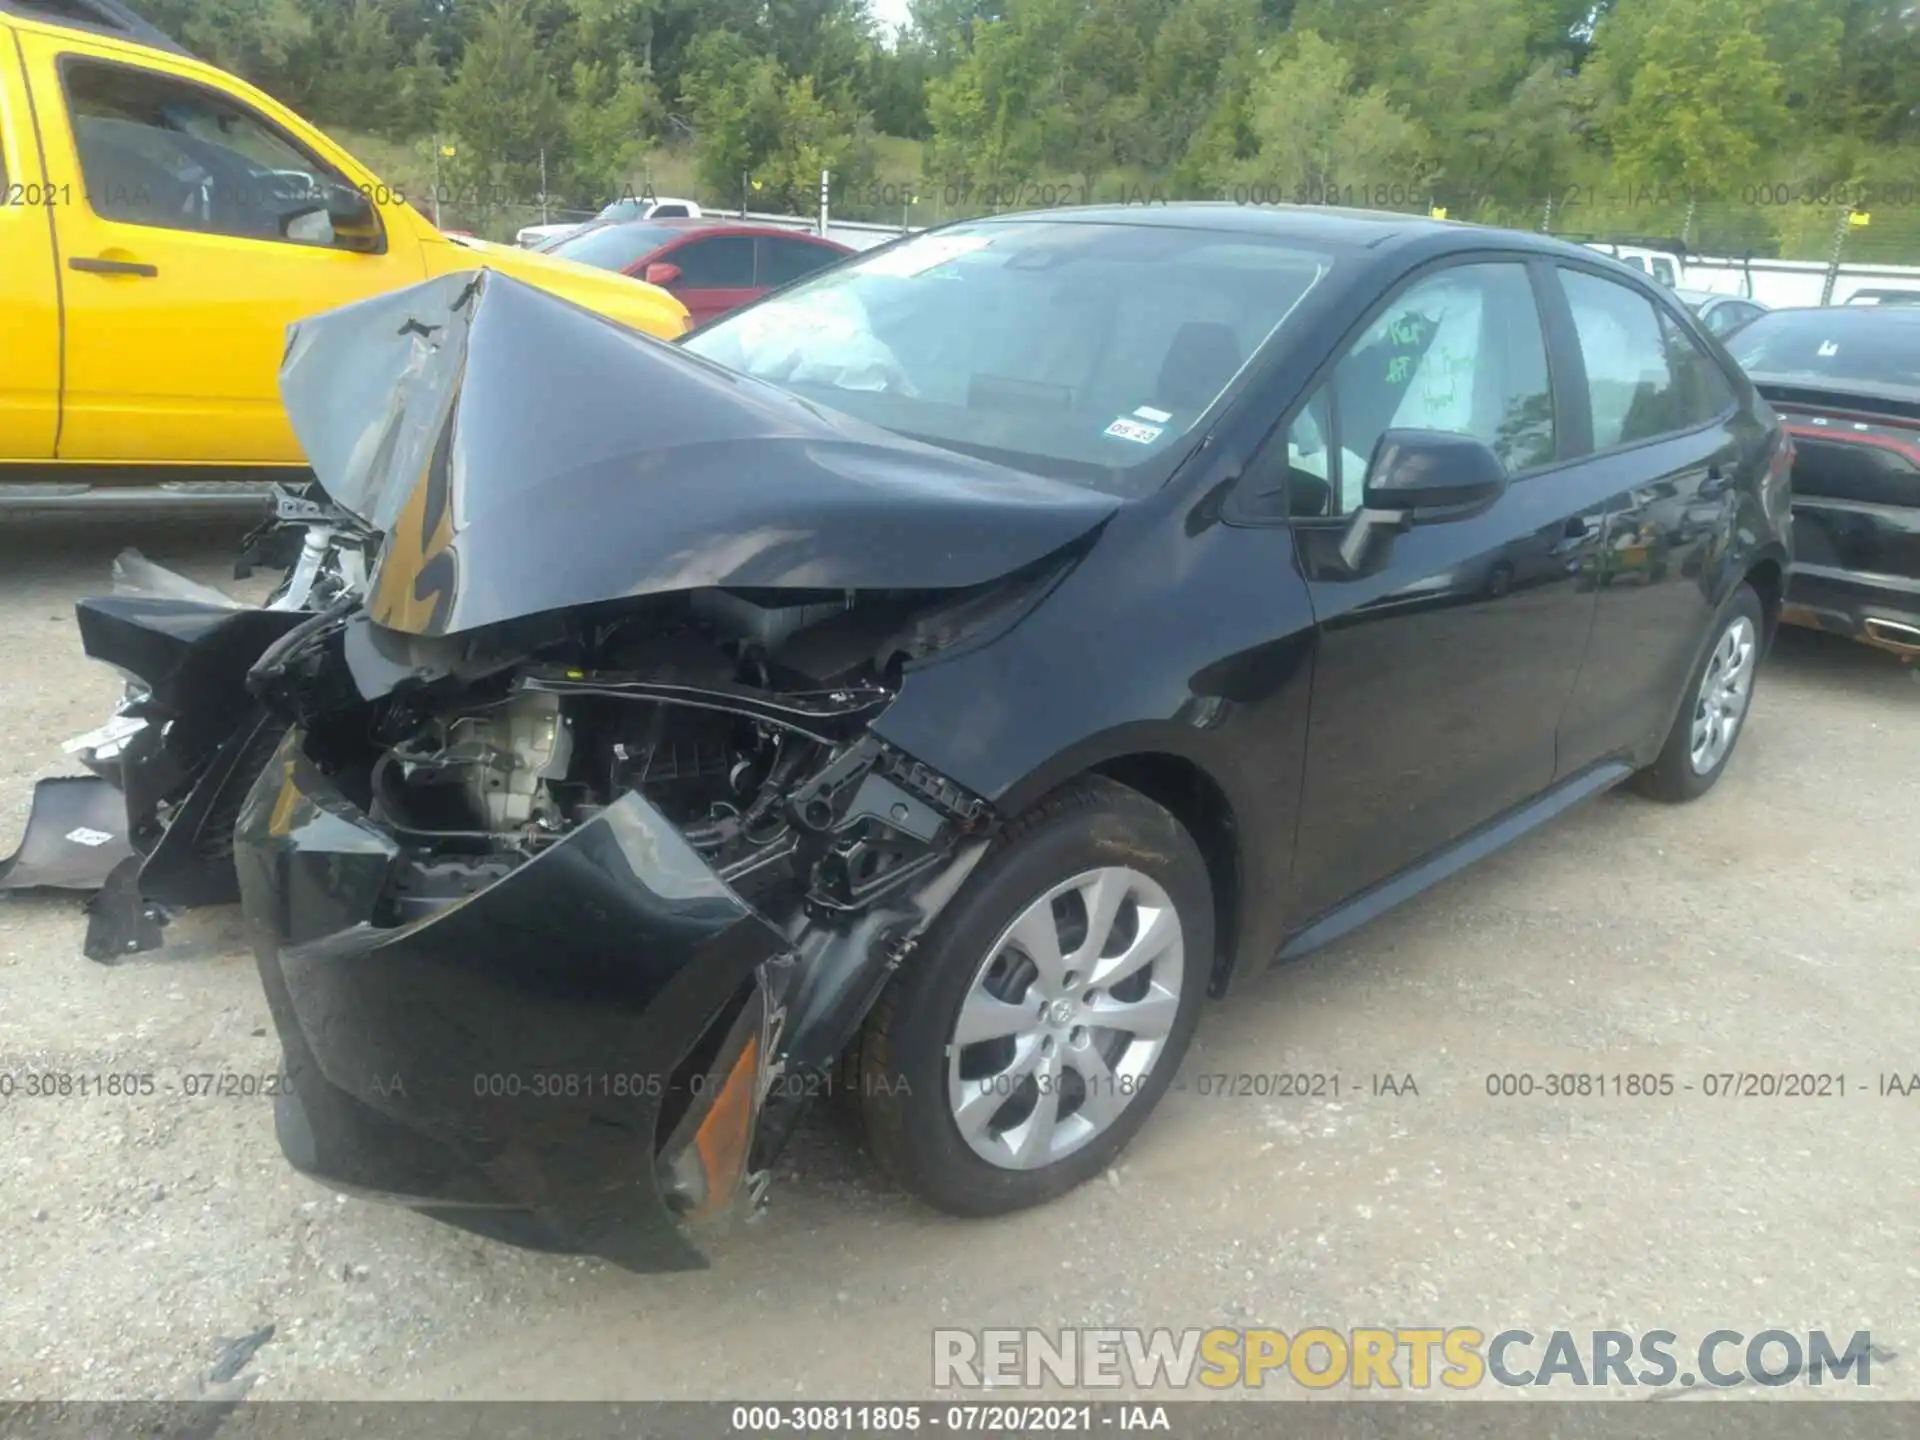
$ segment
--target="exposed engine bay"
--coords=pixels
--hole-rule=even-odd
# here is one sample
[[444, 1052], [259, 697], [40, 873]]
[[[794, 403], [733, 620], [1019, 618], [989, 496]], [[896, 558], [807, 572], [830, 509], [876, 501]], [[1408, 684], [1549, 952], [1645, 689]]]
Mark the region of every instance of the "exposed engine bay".
[[[905, 663], [1018, 611], [1053, 573], [1039, 566], [1032, 574], [970, 595], [951, 592], [848, 592], [800, 597], [710, 589], [634, 602], [610, 614], [557, 616], [523, 659], [501, 663], [533, 638], [518, 626], [464, 640], [423, 639], [379, 631], [358, 614], [303, 626], [255, 670], [256, 693], [306, 733], [310, 756], [408, 849], [386, 919], [404, 925], [477, 891], [562, 838], [629, 790], [645, 795], [735, 892], [777, 921], [853, 916], [910, 886], [989, 820], [986, 804], [864, 732], [866, 723], [889, 703]], [[382, 663], [413, 676], [368, 702], [366, 682]], [[337, 645], [359, 683], [350, 689], [326, 659]]]

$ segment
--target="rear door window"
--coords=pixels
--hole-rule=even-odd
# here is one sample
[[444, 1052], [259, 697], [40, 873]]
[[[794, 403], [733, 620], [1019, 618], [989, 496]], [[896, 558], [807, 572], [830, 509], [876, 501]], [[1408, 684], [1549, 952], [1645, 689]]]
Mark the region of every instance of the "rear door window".
[[674, 282], [674, 288], [701, 289], [746, 289], [754, 287], [754, 237], [734, 235], [694, 240], [676, 248], [662, 258], [679, 267], [682, 276]]
[[1595, 449], [1602, 451], [1642, 441], [1689, 426], [1679, 420], [1684, 410], [1661, 316], [1651, 300], [1627, 286], [1585, 272], [1562, 268], [1560, 273], [1571, 310], [1586, 373]]
[[774, 237], [761, 237], [761, 262], [758, 278], [759, 285], [770, 288], [784, 285], [822, 268], [841, 258], [840, 252], [812, 242]]

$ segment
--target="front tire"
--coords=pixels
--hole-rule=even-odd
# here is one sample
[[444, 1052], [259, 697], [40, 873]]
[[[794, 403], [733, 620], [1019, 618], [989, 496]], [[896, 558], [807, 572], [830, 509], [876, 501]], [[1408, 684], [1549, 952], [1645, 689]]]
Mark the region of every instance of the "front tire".
[[1103, 1171], [1136, 1133], [1171, 1081], [1196, 1026], [1214, 952], [1213, 900], [1205, 861], [1190, 836], [1163, 808], [1128, 787], [1090, 776], [1063, 788], [1011, 823], [890, 984], [862, 1029], [858, 1099], [871, 1151], [901, 1186], [938, 1209], [968, 1218], [1008, 1213], [1054, 1199]]
[[1684, 803], [1705, 794], [1716, 783], [1734, 752], [1750, 707], [1756, 671], [1764, 649], [1765, 623], [1761, 601], [1751, 585], [1743, 582], [1721, 611], [1710, 647], [1689, 678], [1687, 693], [1657, 761], [1634, 778], [1640, 792], [1667, 803]]

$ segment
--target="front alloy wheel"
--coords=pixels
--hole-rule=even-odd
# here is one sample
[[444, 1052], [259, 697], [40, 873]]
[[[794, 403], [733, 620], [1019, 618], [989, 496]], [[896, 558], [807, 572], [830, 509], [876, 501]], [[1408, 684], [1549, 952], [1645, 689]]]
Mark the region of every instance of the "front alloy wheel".
[[975, 1216], [1005, 1213], [1053, 1199], [1102, 1171], [1136, 1132], [1172, 1080], [1196, 1024], [1214, 945], [1214, 910], [1207, 866], [1192, 838], [1164, 809], [1135, 790], [1088, 776], [1056, 792], [1010, 824], [889, 985], [862, 1031], [855, 1070], [866, 1134], [877, 1160], [906, 1188], [948, 1213]]
[[953, 1120], [972, 1151], [997, 1167], [1029, 1170], [1061, 1160], [1096, 1138], [1124, 1113], [1165, 1049], [1178, 1013], [1185, 969], [1181, 919], [1163, 887], [1133, 868], [1112, 865], [1077, 875], [1039, 896], [1001, 933], [975, 975], [948, 1040], [947, 1094]]

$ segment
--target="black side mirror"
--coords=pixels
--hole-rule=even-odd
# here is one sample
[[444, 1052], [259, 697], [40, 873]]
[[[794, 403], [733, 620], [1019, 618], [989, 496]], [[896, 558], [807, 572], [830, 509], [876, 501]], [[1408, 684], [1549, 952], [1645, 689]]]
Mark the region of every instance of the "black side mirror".
[[1396, 512], [1413, 524], [1461, 518], [1491, 506], [1505, 491], [1508, 481], [1505, 466], [1489, 445], [1475, 438], [1452, 432], [1394, 428], [1382, 434], [1370, 462], [1363, 489], [1362, 508], [1378, 512]]
[[[1478, 439], [1453, 432], [1418, 429], [1389, 429], [1379, 439], [1367, 469], [1362, 502], [1339, 546], [1341, 560], [1351, 575], [1370, 573], [1383, 563], [1393, 536], [1412, 526], [1466, 519], [1483, 512], [1502, 496], [1508, 484], [1506, 468], [1492, 448]], [[1386, 544], [1374, 545], [1385, 532]]]

